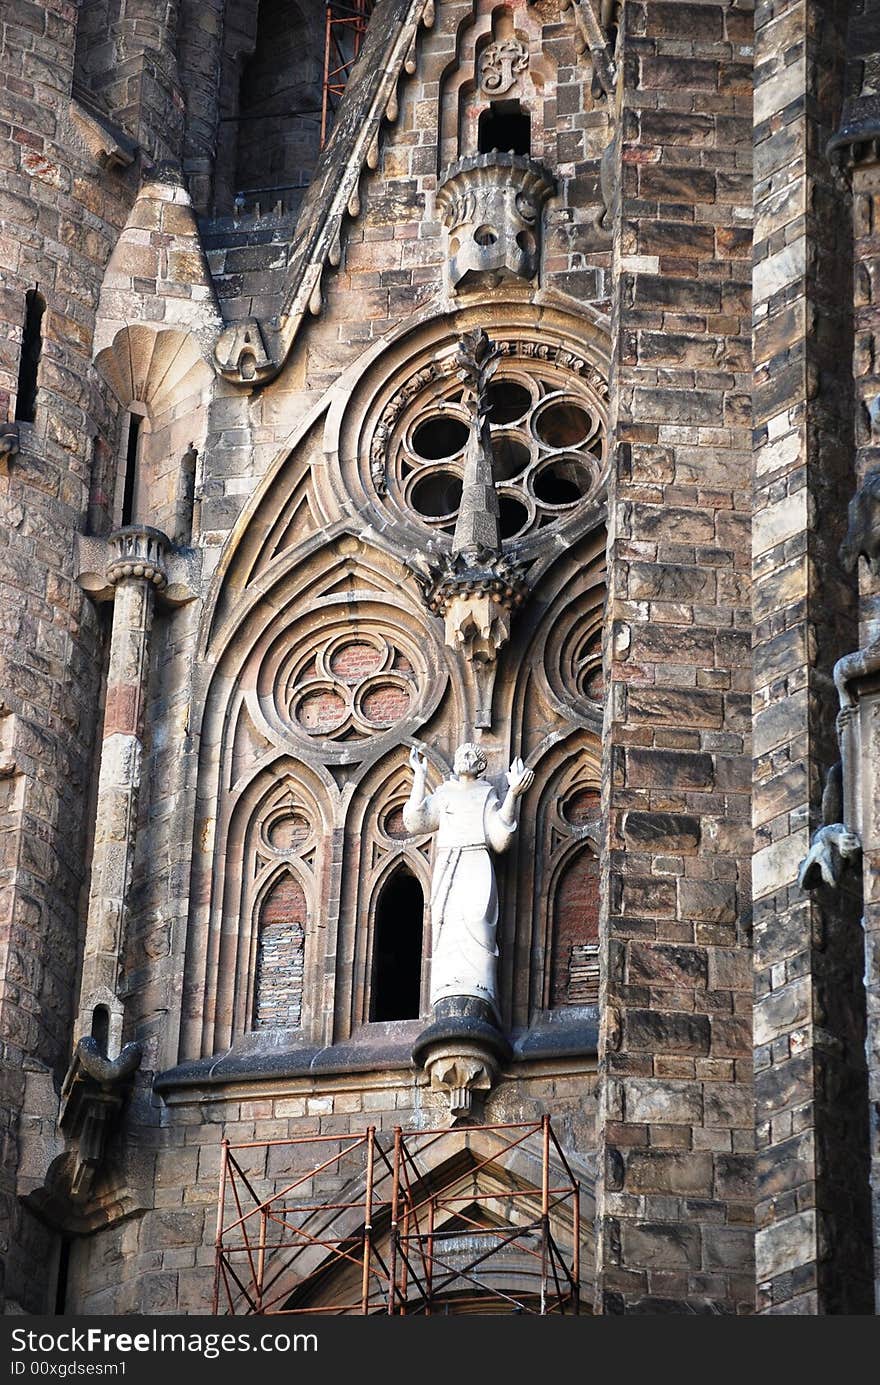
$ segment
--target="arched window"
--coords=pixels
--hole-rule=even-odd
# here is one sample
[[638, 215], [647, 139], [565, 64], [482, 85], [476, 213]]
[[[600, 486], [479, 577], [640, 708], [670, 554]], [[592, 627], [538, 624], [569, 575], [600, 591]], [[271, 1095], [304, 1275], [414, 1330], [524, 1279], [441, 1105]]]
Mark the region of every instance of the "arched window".
[[263, 899], [259, 919], [253, 1025], [254, 1029], [294, 1028], [300, 1026], [302, 1007], [305, 926], [307, 910], [305, 894], [297, 878], [290, 872], [285, 872], [274, 883]]
[[37, 289], [27, 291], [25, 303], [25, 318], [18, 376], [15, 417], [17, 421], [34, 422], [37, 396], [37, 376], [42, 347], [42, 321], [46, 306], [45, 301]]
[[123, 476], [122, 501], [120, 516], [120, 525], [124, 527], [134, 523], [136, 507], [141, 429], [143, 420], [139, 414], [131, 412], [128, 417], [128, 425]]
[[410, 871], [403, 867], [395, 872], [382, 889], [376, 904], [370, 1018], [375, 1021], [400, 1020], [419, 1017], [420, 1010], [422, 945], [424, 910], [424, 899], [421, 885]]
[[585, 844], [568, 858], [556, 881], [552, 912], [553, 942], [552, 1006], [597, 1003], [598, 996], [599, 860], [590, 847]]
[[234, 191], [245, 199], [267, 197], [277, 192], [287, 204], [297, 201], [297, 190], [308, 183], [316, 161], [320, 139], [321, 69], [318, 45], [319, 28], [314, 20], [308, 22], [290, 0], [260, 0], [255, 49], [242, 68], [237, 117], [238, 133]]
[[108, 1052], [110, 1016], [107, 1006], [99, 1004], [93, 1010], [91, 1028], [91, 1036], [97, 1041], [102, 1056], [107, 1056]]

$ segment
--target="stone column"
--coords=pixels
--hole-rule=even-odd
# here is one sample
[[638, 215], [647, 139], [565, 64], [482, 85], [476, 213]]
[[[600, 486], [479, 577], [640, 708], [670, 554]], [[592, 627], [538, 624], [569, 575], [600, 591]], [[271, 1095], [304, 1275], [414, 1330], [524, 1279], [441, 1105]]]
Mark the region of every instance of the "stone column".
[[852, 443], [849, 210], [846, 186], [836, 180], [825, 153], [841, 100], [847, 4], [842, 0], [808, 0], [778, 12], [765, 7], [756, 16], [754, 246], [753, 662], [754, 1018], [756, 1121], [756, 1271], [758, 1311], [779, 1314], [859, 1311], [864, 1299], [864, 1140], [864, 1106], [856, 1096], [864, 1074], [859, 1020], [861, 971], [858, 907], [825, 886], [808, 893], [799, 885], [799, 868], [821, 815], [824, 781], [838, 757], [832, 668], [854, 638], [854, 602], [838, 556], [844, 520], [841, 498], [851, 492]]
[[127, 902], [135, 853], [150, 639], [156, 595], [168, 583], [164, 563], [168, 540], [157, 530], [134, 525], [118, 531], [110, 537], [112, 556], [105, 576], [115, 595], [98, 786], [95, 833], [76, 1040], [92, 1033], [94, 1007], [105, 1006], [109, 1017], [108, 1055], [115, 1058], [121, 1047], [123, 1008], [119, 993], [119, 976], [125, 941]]
[[603, 865], [597, 1304], [603, 1313], [746, 1312], [753, 1303], [751, 1021], [749, 862], [750, 615], [748, 606], [751, 410], [750, 346], [752, 14], [726, 4], [672, 5], [626, 4], [618, 52], [619, 161], [614, 175], [614, 285], [608, 622], [604, 790], [610, 837]]
[[100, 100], [106, 112], [126, 130], [153, 160], [178, 158], [182, 151], [185, 105], [177, 63], [179, 0], [120, 0], [108, 31], [89, 36], [88, 43], [78, 45], [77, 76]]
[[[869, 1180], [873, 1207], [872, 1228], [876, 1311], [880, 1313], [880, 411], [880, 169], [880, 119], [872, 120], [872, 137], [850, 145], [847, 151], [852, 181], [854, 236], [854, 364], [856, 436], [856, 496], [850, 508], [850, 524], [844, 551], [850, 565], [859, 572], [859, 650], [840, 661], [835, 672], [842, 701], [838, 721], [843, 761], [844, 823], [859, 836], [862, 850], [862, 868], [867, 1079], [866, 1107], [869, 1151]], [[880, 13], [876, 17], [876, 46], [880, 50]]]

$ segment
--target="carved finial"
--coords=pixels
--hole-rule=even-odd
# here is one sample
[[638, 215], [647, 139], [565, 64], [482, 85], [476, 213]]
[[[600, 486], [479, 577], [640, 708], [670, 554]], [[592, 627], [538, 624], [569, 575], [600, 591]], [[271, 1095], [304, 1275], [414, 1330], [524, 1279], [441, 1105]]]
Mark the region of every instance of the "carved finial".
[[487, 729], [492, 723], [492, 699], [498, 651], [509, 637], [512, 611], [524, 602], [527, 589], [523, 566], [502, 552], [499, 506], [493, 474], [493, 448], [489, 418], [491, 408], [487, 388], [502, 352], [480, 328], [462, 337], [455, 358], [455, 368], [472, 408], [470, 434], [465, 454], [462, 497], [450, 552], [425, 563], [427, 576], [414, 568], [429, 609], [444, 618], [446, 645], [462, 652], [472, 672], [475, 692], [474, 726]]
[[463, 491], [451, 550], [475, 562], [484, 557], [497, 556], [501, 553], [500, 513], [494, 478], [494, 461], [489, 416], [491, 408], [487, 394], [487, 386], [496, 368], [501, 353], [483, 329], [479, 328], [461, 338], [455, 358], [456, 372], [464, 385], [472, 407], [470, 434], [464, 461]]

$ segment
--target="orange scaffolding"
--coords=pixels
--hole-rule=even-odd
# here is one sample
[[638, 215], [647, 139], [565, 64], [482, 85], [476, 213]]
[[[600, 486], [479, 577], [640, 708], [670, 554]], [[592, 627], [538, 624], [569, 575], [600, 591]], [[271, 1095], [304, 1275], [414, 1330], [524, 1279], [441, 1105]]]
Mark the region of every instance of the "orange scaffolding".
[[350, 73], [359, 54], [366, 28], [374, 6], [374, 0], [327, 0], [325, 8], [325, 41], [321, 125], [321, 148], [325, 143], [329, 133], [331, 117], [346, 86]]
[[[236, 1315], [305, 1314], [412, 1315], [467, 1311], [543, 1315], [580, 1313], [581, 1189], [546, 1116], [535, 1122], [380, 1133], [372, 1126], [362, 1133], [309, 1135], [287, 1140], [222, 1145], [217, 1222], [213, 1313]], [[315, 1200], [315, 1178], [339, 1188], [339, 1200]], [[528, 1156], [535, 1178], [524, 1179], [516, 1161]], [[259, 1186], [280, 1181], [285, 1185], [268, 1193]], [[476, 1134], [484, 1140], [475, 1154], [470, 1137]]]

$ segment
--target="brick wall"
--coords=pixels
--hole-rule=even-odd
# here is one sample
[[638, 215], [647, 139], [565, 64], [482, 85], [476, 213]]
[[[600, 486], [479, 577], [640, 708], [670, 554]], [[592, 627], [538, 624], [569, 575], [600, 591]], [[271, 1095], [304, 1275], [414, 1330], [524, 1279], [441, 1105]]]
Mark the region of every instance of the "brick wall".
[[553, 972], [552, 985], [554, 1005], [594, 1003], [597, 999], [596, 978], [592, 973], [591, 962], [597, 950], [599, 905], [599, 859], [589, 848], [583, 847], [563, 869], [556, 885], [553, 913]]
[[302, 1008], [303, 964], [305, 928], [307, 913], [306, 901], [301, 885], [291, 874], [285, 874], [271, 889], [261, 907], [257, 947], [254, 1016], [254, 1028], [289, 1028], [299, 1026]]

